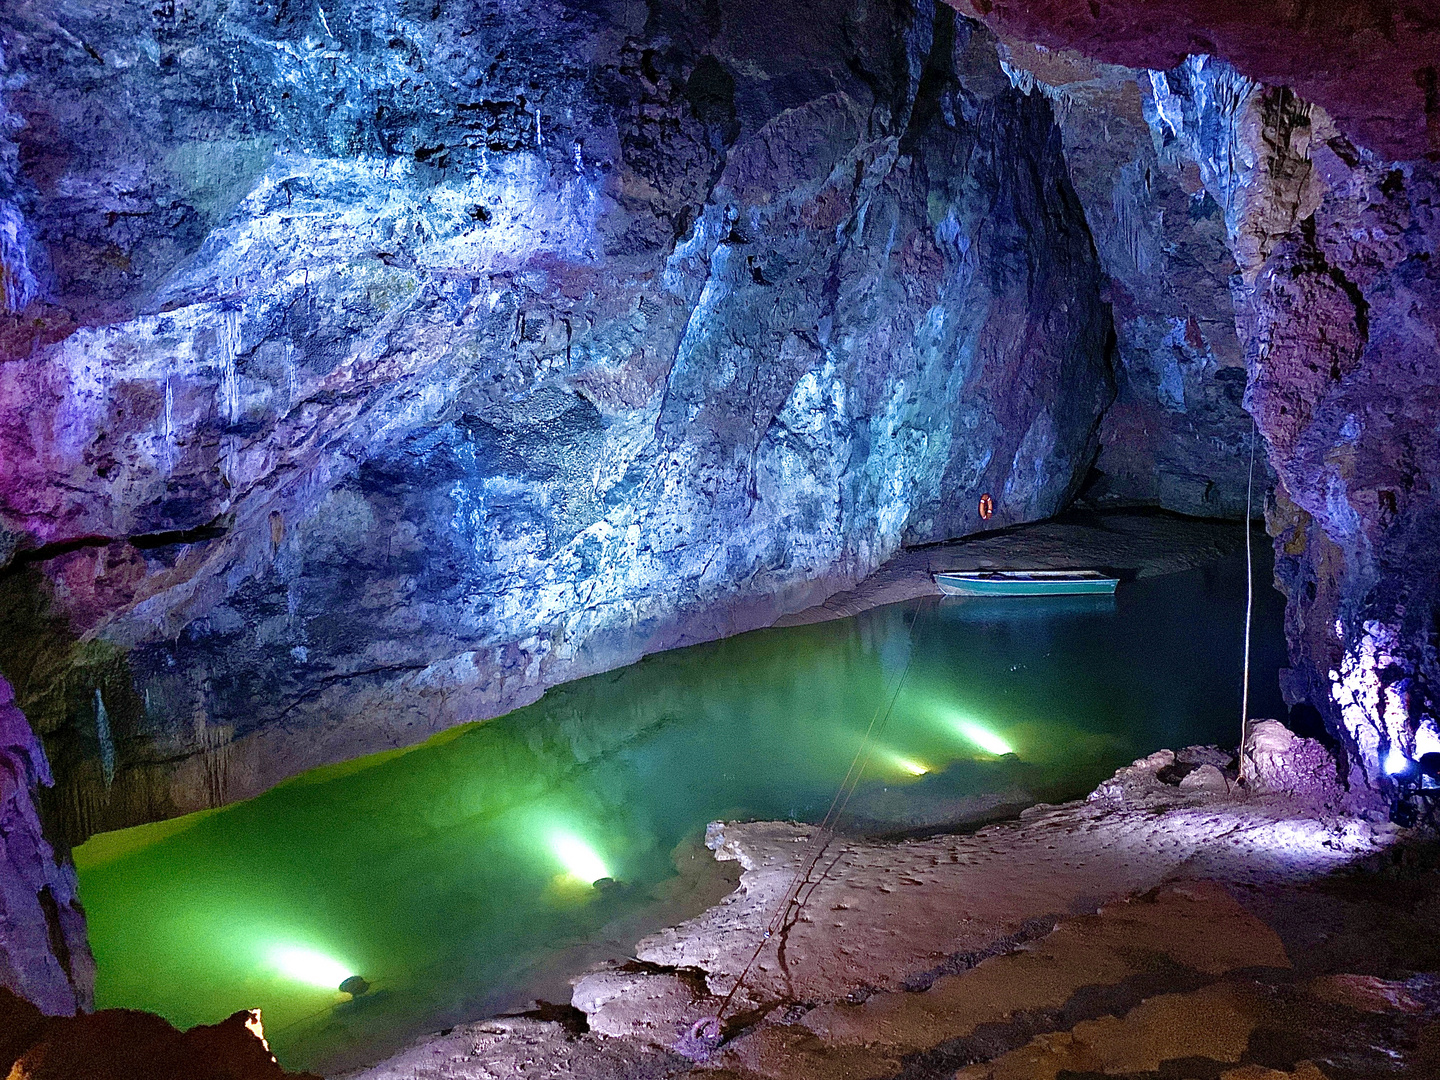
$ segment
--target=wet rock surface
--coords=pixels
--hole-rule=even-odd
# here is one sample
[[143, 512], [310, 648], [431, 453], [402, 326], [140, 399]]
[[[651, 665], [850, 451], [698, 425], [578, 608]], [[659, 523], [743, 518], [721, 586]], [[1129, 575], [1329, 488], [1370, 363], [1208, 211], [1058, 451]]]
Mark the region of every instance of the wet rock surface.
[[1440, 604], [1440, 506], [1431, 480], [1440, 467], [1440, 444], [1433, 436], [1440, 357], [1436, 323], [1440, 286], [1434, 258], [1440, 236], [1437, 176], [1433, 162], [1391, 163], [1354, 147], [1324, 113], [1280, 91], [1254, 90], [1239, 103], [1238, 139], [1252, 165], [1236, 189], [1237, 323], [1251, 373], [1247, 399], [1280, 480], [1267, 520], [1276, 544], [1276, 581], [1288, 595], [1287, 628], [1292, 666], [1281, 682], [1288, 700], [1318, 710], [1346, 750], [1351, 785], [1389, 792], [1382, 763], [1391, 753], [1412, 759], [1440, 746], [1434, 638]]
[[[1033, 808], [1017, 819], [962, 836], [941, 836], [899, 843], [833, 840], [819, 862], [800, 919], [788, 921], [779, 941], [766, 946], [738, 996], [739, 1010], [772, 1008], [776, 1002], [836, 998], [838, 988], [900, 989], [908, 977], [1027, 930], [1030, 920], [1055, 919], [1123, 895], [1143, 892], [1178, 874], [1260, 884], [1317, 877], [1379, 849], [1387, 831], [1312, 803], [1277, 797], [1245, 797], [1225, 784], [1184, 787], [1165, 783], [1158, 774], [1177, 759], [1164, 750], [1116, 774], [1082, 803]], [[635, 956], [646, 963], [704, 970], [712, 995], [726, 995], [758, 943], [758, 934], [809, 852], [810, 827], [776, 823], [713, 826], [709, 841], [719, 857], [737, 859], [745, 870], [739, 891], [708, 913], [638, 944]]]

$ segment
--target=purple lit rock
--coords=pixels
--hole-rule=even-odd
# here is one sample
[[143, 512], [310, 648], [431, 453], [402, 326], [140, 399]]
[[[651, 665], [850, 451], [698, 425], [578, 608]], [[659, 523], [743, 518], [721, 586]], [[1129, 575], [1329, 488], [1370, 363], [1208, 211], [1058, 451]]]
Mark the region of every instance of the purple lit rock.
[[[1246, 427], [1222, 407], [1211, 424], [1194, 425], [1154, 408], [1190, 399], [1206, 348], [1233, 371], [1234, 350], [1205, 328], [1218, 309], [1206, 280], [1225, 272], [1203, 220], [1178, 221], [1168, 191], [1177, 183], [1220, 224], [1234, 267], [1229, 283], [1248, 386], [1245, 399], [1278, 482], [1267, 516], [1277, 549], [1276, 579], [1286, 594], [1291, 663], [1283, 684], [1290, 703], [1317, 711], [1345, 749], [1353, 791], [1384, 793], [1383, 757], [1393, 751], [1409, 757], [1440, 748], [1440, 665], [1435, 644], [1440, 627], [1440, 437], [1440, 191], [1435, 158], [1440, 116], [1433, 108], [1439, 26], [1416, 5], [1340, 2], [1312, 7], [1217, 0], [1167, 0], [1163, 3], [965, 0], [1013, 44], [1013, 61], [1031, 67], [1075, 117], [1065, 122], [1072, 174], [1098, 241], [1110, 280], [1123, 368], [1119, 400], [1107, 418], [1099, 467], [1113, 487], [1132, 492], [1144, 473], [1207, 476], [1232, 500]], [[1186, 314], [1175, 302], [1200, 306], [1175, 345], [1179, 379], [1165, 379], [1163, 350], [1135, 351], [1153, 314]], [[1109, 146], [1110, 117], [1098, 120], [1107, 140], [1084, 140], [1088, 105], [1106, 100], [1128, 138], [1142, 110], [1155, 142], [1153, 163], [1144, 147]], [[1095, 58], [1114, 64], [1175, 66], [1136, 73], [1140, 86], [1126, 107], [1116, 88], [1125, 80], [1094, 65]], [[1212, 467], [1189, 470], [1186, 447], [1208, 442]], [[1256, 78], [1306, 89], [1317, 104]], [[1083, 174], [1083, 157], [1119, 166]], [[1182, 293], [1167, 299], [1168, 278], [1187, 282]], [[1147, 289], [1165, 301], [1131, 305]], [[1156, 280], [1135, 271], [1149, 255]], [[1109, 206], [1096, 176], [1114, 186]]]
[[60, 863], [43, 833], [32, 795], [37, 786], [53, 784], [45, 754], [20, 710], [14, 706], [10, 684], [0, 678], [0, 927], [0, 986], [8, 987], [50, 1015], [67, 1015], [90, 1007], [93, 993], [93, 962], [89, 950], [83, 913], [76, 898], [76, 883], [73, 867]]
[[[1202, 517], [1244, 517], [1253, 423], [1241, 404], [1247, 377], [1228, 280], [1237, 268], [1228, 241], [1226, 196], [1218, 177], [1226, 165], [1196, 133], [1225, 123], [1210, 101], [1175, 94], [1171, 82], [1183, 83], [1190, 66], [1217, 72], [1222, 86], [1246, 82], [1221, 62], [1200, 58], [1173, 74], [1098, 63], [1070, 50], [1049, 50], [1021, 40], [1006, 39], [1002, 47], [1013, 81], [1052, 102], [1063, 137], [1067, 166], [1103, 268], [1116, 337], [1113, 353], [1118, 395], [1101, 423], [1101, 451], [1083, 495], [1097, 504], [1148, 504]], [[1258, 519], [1274, 479], [1261, 446], [1256, 454], [1254, 516]]]

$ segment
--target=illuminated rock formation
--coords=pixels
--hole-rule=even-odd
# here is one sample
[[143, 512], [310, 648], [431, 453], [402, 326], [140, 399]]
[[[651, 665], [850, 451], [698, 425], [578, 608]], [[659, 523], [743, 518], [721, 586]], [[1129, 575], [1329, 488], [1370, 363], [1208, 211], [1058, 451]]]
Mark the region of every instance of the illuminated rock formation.
[[[1440, 662], [1435, 642], [1440, 619], [1440, 442], [1435, 433], [1440, 400], [1440, 179], [1440, 103], [1434, 79], [1440, 57], [1440, 21], [1422, 5], [1346, 2], [1311, 6], [1205, 0], [1168, 0], [1164, 3], [974, 0], [986, 20], [1005, 34], [1134, 66], [1177, 66], [1149, 75], [1152, 109], [1165, 138], [1199, 166], [1196, 179], [1221, 207], [1236, 271], [1232, 283], [1237, 330], [1249, 373], [1247, 401], [1280, 482], [1268, 519], [1277, 549], [1277, 580], [1289, 597], [1287, 628], [1293, 665], [1283, 681], [1288, 700], [1318, 710], [1348, 751], [1353, 788], [1388, 792], [1383, 761], [1394, 752], [1401, 760], [1440, 748]], [[1221, 53], [1233, 66], [1193, 56], [1197, 52]]]
[[447, 725], [507, 711], [555, 682], [634, 660], [645, 652], [767, 624], [861, 579], [901, 546], [978, 530], [977, 496], [993, 492], [997, 525], [1045, 517], [1068, 503], [1088, 471], [1110, 397], [1102, 282], [1047, 99], [1013, 86], [986, 31], [948, 12], [676, 5], [595, 8], [476, 2], [420, 10], [397, 4], [316, 8], [168, 6], [158, 16], [120, 4], [60, 27], [34, 2], [5, 15], [28, 260], [40, 284], [26, 307], [6, 319], [0, 385], [0, 517], [23, 569], [9, 576], [11, 624], [23, 627], [18, 692], [62, 777], [54, 815], [65, 837], [243, 797], [305, 767], [419, 739]]
[[32, 796], [35, 788], [53, 783], [43, 749], [15, 704], [9, 683], [0, 678], [0, 929], [0, 994], [6, 986], [51, 1015], [67, 1015], [90, 1006], [93, 989], [93, 965], [86, 937], [83, 913], [76, 898], [76, 882], [73, 867], [60, 863], [44, 835]]
[[1383, 758], [1440, 747], [1435, 721], [1440, 560], [1437, 331], [1436, 26], [1410, 5], [965, 0], [984, 25], [926, 5], [574, 4], [555, 0], [223, 5], [206, 0], [84, 6], [25, 0], [0, 13], [0, 622], [7, 642], [0, 661], [60, 780], [43, 805], [57, 841], [244, 797], [307, 767], [399, 744], [533, 700], [548, 686], [672, 646], [765, 625], [854, 585], [901, 547], [978, 531], [975, 499], [991, 492], [998, 526], [1049, 516], [1077, 496], [1233, 517], [1242, 513], [1254, 431], [1289, 612], [1288, 700], [1317, 709], [1347, 748], [1355, 790], [1384, 790]]

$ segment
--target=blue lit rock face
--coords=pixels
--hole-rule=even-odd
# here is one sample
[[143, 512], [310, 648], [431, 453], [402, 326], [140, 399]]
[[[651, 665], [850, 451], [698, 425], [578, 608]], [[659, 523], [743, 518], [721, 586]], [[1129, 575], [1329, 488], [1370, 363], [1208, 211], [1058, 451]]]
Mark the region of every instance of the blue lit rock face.
[[51, 810], [65, 838], [249, 795], [305, 767], [399, 744], [533, 700], [545, 687], [665, 648], [765, 624], [854, 583], [901, 546], [975, 531], [977, 495], [994, 493], [997, 525], [1045, 517], [1064, 505], [1088, 473], [1112, 390], [1102, 278], [1048, 99], [1011, 83], [985, 30], [930, 7], [531, 3], [223, 5], [95, 3], [79, 16], [33, 1], [3, 15], [16, 168], [5, 192], [33, 284], [0, 326], [0, 522], [29, 564], [6, 579], [4, 611], [21, 644], [4, 658], [62, 780]]
[[1322, 112], [1281, 89], [1259, 87], [1219, 64], [1191, 60], [1167, 75], [1177, 136], [1212, 165], [1209, 181], [1227, 212], [1227, 229], [1238, 268], [1233, 285], [1237, 327], [1250, 376], [1246, 398], [1279, 479], [1267, 520], [1277, 545], [1276, 581], [1286, 593], [1291, 666], [1281, 680], [1288, 701], [1317, 711], [1344, 748], [1353, 792], [1388, 795], [1385, 760], [1440, 750], [1440, 664], [1435, 647], [1440, 614], [1440, 506], [1432, 479], [1440, 473], [1440, 320], [1440, 180], [1433, 162], [1387, 162], [1355, 144]]
[[[1194, 162], [1206, 202], [1215, 204], [1234, 266], [1230, 284], [1238, 342], [1248, 374], [1246, 401], [1277, 479], [1266, 520], [1276, 542], [1276, 582], [1287, 594], [1286, 629], [1292, 664], [1281, 680], [1287, 700], [1323, 720], [1343, 750], [1357, 801], [1393, 793], [1385, 764], [1440, 750], [1440, 506], [1434, 481], [1440, 471], [1440, 178], [1433, 160], [1388, 161], [1351, 140], [1346, 130], [1379, 130], [1411, 104], [1379, 118], [1354, 110], [1367, 91], [1337, 101], [1350, 114], [1346, 129], [1288, 91], [1259, 85], [1215, 59], [1191, 58], [1167, 72], [1142, 73], [1146, 119], [1166, 159]], [[1273, 55], [1299, 75], [1316, 65], [1279, 34]], [[1094, 72], [1093, 64], [1056, 57], [1043, 69], [1064, 90], [1067, 63]], [[1076, 183], [1097, 236], [1096, 198], [1083, 179]], [[1127, 362], [1119, 402], [1106, 421], [1122, 414], [1135, 366]], [[1100, 455], [1100, 469], [1121, 458], [1119, 440]], [[1116, 325], [1125, 357], [1126, 316], [1116, 301]], [[1105, 266], [1119, 282], [1129, 279], [1111, 252]], [[1407, 32], [1434, 33], [1417, 22]], [[1412, 58], [1397, 49], [1395, 64]]]
[[[1018, 86], [1047, 97], [1062, 131], [1067, 164], [1106, 275], [1105, 297], [1114, 315], [1117, 398], [1101, 425], [1102, 449], [1084, 493], [1098, 504], [1151, 504], [1202, 517], [1244, 517], [1253, 423], [1243, 406], [1246, 370], [1229, 283], [1237, 268], [1229, 244], [1224, 178], [1230, 164], [1222, 138], [1202, 145], [1195, 130], [1224, 127], [1228, 116], [1215, 101], [1178, 94], [1171, 83], [1184, 82], [1191, 67], [1221, 72], [1217, 84], [1223, 94], [1252, 86], [1221, 62], [1199, 57], [1169, 73], [1097, 63], [1072, 51], [1052, 51], [1009, 38], [1002, 45], [1007, 70]], [[1253, 515], [1258, 518], [1275, 479], [1257, 438]]]

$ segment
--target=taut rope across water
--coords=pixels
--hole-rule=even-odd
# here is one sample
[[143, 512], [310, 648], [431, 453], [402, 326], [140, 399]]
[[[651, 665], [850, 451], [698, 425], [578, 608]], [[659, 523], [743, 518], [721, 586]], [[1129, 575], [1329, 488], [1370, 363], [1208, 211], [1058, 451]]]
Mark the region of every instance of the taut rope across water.
[[801, 893], [831, 841], [851, 798], [857, 789], [872, 756], [876, 739], [884, 731], [909, 672], [918, 644], [915, 632], [923, 604], [917, 604], [910, 623], [910, 649], [894, 690], [881, 700], [841, 784], [832, 800], [825, 816], [810, 839], [806, 852], [789, 885], [780, 898], [752, 954], [714, 1016], [703, 1018], [691, 1026], [678, 1049], [687, 1056], [700, 1056], [720, 1043], [723, 1018], [766, 945], [790, 918], [798, 916], [809, 894], [802, 898]]

